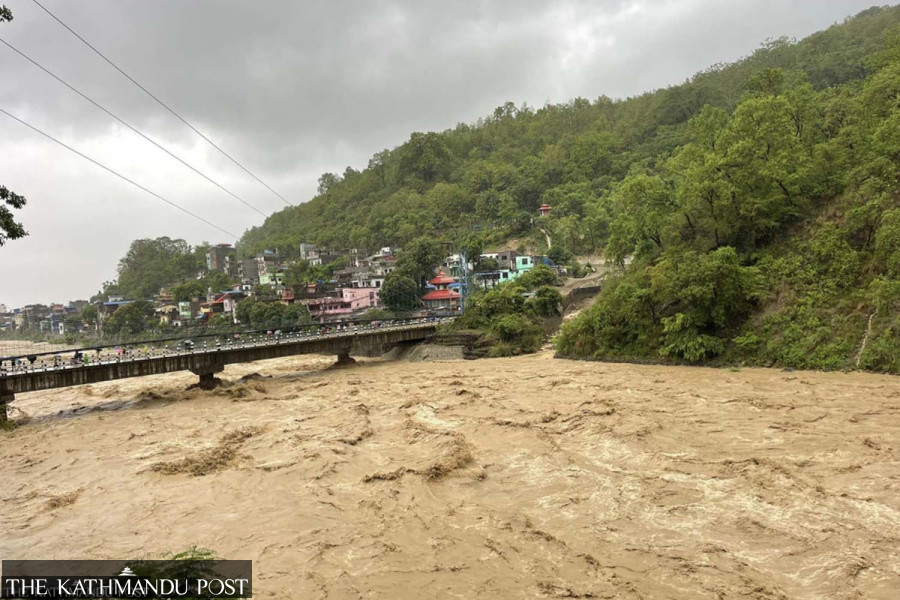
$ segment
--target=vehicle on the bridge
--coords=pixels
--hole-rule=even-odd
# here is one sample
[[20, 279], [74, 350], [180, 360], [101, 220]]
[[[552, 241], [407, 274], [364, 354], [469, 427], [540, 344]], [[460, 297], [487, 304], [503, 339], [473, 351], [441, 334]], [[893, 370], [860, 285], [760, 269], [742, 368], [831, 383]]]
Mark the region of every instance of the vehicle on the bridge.
[[177, 351], [188, 350], [193, 350], [195, 343], [190, 339], [184, 339], [179, 341], [173, 345], [173, 349]]

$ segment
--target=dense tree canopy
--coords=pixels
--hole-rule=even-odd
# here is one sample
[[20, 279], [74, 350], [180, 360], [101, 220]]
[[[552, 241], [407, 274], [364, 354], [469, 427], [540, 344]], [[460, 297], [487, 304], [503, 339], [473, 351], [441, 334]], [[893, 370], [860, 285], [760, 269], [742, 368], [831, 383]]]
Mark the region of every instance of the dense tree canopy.
[[447, 254], [441, 244], [429, 237], [423, 236], [412, 241], [401, 251], [397, 263], [397, 269], [410, 278], [424, 291], [426, 283], [434, 276], [435, 271]]
[[21, 223], [16, 221], [11, 209], [20, 209], [24, 207], [26, 203], [25, 197], [19, 195], [9, 190], [4, 186], [0, 186], [0, 246], [2, 246], [9, 240], [15, 240], [28, 235]]
[[146, 328], [155, 324], [153, 307], [151, 303], [141, 300], [120, 306], [103, 324], [104, 334], [117, 335], [134, 335], [143, 332]]
[[[802, 211], [801, 198], [815, 181], [823, 182], [808, 155], [805, 161], [786, 161], [797, 150], [810, 151], [810, 141], [840, 129], [853, 87], [875, 70], [891, 63], [885, 33], [900, 22], [900, 7], [873, 9], [798, 42], [786, 39], [771, 40], [739, 63], [716, 65], [673, 87], [622, 100], [579, 98], [567, 103], [533, 108], [508, 102], [480, 121], [437, 133], [413, 133], [403, 146], [377, 153], [362, 172], [349, 169], [341, 176], [326, 173], [320, 181], [320, 194], [307, 203], [282, 210], [245, 234], [241, 244], [250, 251], [273, 248], [289, 254], [301, 240], [333, 248], [403, 246], [423, 235], [450, 241], [456, 231], [478, 226], [490, 244], [521, 236], [542, 240], [534, 225], [537, 209], [544, 201], [554, 207], [550, 217], [541, 221], [555, 242], [577, 253], [598, 251], [606, 247], [611, 197], [626, 176], [635, 171], [646, 173], [649, 179], [631, 181], [632, 194], [659, 183], [649, 171], [690, 144], [680, 161], [698, 186], [685, 201], [712, 203], [696, 226], [721, 242], [750, 234], [745, 224], [758, 218], [770, 225], [752, 233], [764, 236], [783, 215]], [[752, 195], [753, 206], [719, 224], [716, 208], [727, 201], [742, 202]], [[871, 93], [880, 99], [890, 97], [891, 76], [883, 75]], [[747, 175], [733, 191], [728, 174], [717, 171], [717, 165], [733, 165], [732, 172]], [[634, 227], [652, 227], [657, 205], [649, 206]], [[823, 120], [821, 110], [825, 97], [830, 108]], [[710, 182], [693, 178], [715, 173]], [[886, 142], [895, 127], [881, 132]], [[884, 111], [884, 100], [872, 107]], [[664, 201], [669, 197], [656, 195], [651, 200]], [[786, 192], [790, 201], [780, 202]]]
[[210, 273], [201, 281], [195, 281], [198, 275], [206, 272], [205, 256], [208, 249], [207, 244], [192, 248], [185, 240], [161, 237], [156, 239], [142, 239], [133, 241], [125, 256], [119, 262], [119, 275], [116, 284], [108, 288], [107, 292], [119, 294], [129, 299], [150, 299], [162, 289], [170, 287], [177, 300], [188, 300], [195, 296], [205, 296], [210, 286], [215, 293], [231, 286], [231, 279], [223, 273]]
[[562, 296], [554, 286], [558, 283], [556, 272], [544, 265], [538, 265], [516, 279], [493, 289], [478, 291], [469, 298], [465, 313], [454, 323], [454, 327], [462, 329], [478, 329], [487, 334], [487, 339], [495, 342], [490, 352], [495, 357], [536, 351], [543, 342], [542, 322], [544, 318], [560, 315], [562, 305]]
[[[683, 143], [651, 164], [634, 169], [610, 189], [606, 199], [610, 217], [607, 256], [621, 263], [633, 259], [625, 275], [609, 283], [594, 306], [565, 327], [558, 344], [564, 354], [629, 357], [659, 356], [694, 362], [719, 357], [769, 364], [824, 368], [861, 365], [897, 373], [898, 360], [886, 356], [900, 348], [900, 321], [896, 312], [897, 293], [900, 199], [900, 57], [897, 26], [880, 37], [881, 47], [870, 41], [872, 60], [858, 62], [858, 68], [835, 70], [846, 75], [831, 88], [814, 86], [822, 72], [767, 68], [748, 78], [742, 99], [731, 112], [708, 104], [687, 122]], [[867, 19], [897, 18], [898, 9], [878, 9], [830, 31], [846, 36]], [[862, 340], [874, 336], [875, 345], [862, 347]]]
[[[18, 239], [27, 235], [27, 233], [21, 223], [16, 221], [12, 211], [14, 209], [20, 209], [24, 207], [26, 203], [25, 197], [19, 195], [9, 190], [4, 186], [0, 185], [0, 246], [3, 246], [7, 241]], [[12, 12], [4, 5], [0, 5], [0, 23], [13, 20]]]
[[285, 328], [312, 323], [307, 307], [301, 304], [294, 304], [286, 305], [279, 303], [261, 301], [256, 298], [250, 298], [242, 301], [237, 305], [236, 314], [238, 320], [242, 325], [249, 326], [255, 329], [270, 329]]
[[413, 278], [401, 271], [395, 271], [387, 275], [380, 291], [380, 301], [392, 312], [405, 312], [414, 310], [420, 307], [421, 293], [419, 287]]

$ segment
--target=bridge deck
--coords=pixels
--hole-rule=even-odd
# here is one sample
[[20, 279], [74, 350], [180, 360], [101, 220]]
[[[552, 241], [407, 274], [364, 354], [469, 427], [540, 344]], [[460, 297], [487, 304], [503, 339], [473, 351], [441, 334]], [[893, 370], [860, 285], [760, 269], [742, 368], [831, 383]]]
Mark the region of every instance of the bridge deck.
[[422, 341], [436, 331], [436, 322], [323, 334], [294, 334], [275, 339], [264, 337], [229, 342], [216, 347], [176, 351], [168, 349], [152, 349], [127, 357], [117, 356], [87, 364], [71, 365], [46, 365], [0, 373], [0, 420], [6, 420], [6, 403], [13, 400], [14, 394], [94, 383], [125, 378], [146, 376], [187, 370], [199, 375], [201, 386], [214, 383], [213, 375], [223, 370], [227, 364], [248, 362], [304, 354], [334, 354], [345, 358], [351, 352], [366, 348], [381, 347], [386, 348], [394, 345]]

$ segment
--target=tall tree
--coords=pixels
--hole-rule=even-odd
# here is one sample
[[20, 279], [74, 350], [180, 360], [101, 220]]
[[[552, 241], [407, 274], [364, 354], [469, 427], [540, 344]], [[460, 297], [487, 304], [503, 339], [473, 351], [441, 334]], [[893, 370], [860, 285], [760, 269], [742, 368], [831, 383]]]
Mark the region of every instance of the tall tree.
[[[0, 246], [2, 246], [9, 240], [13, 240], [21, 238], [27, 235], [23, 225], [15, 220], [11, 209], [20, 209], [24, 207], [26, 203], [26, 198], [15, 193], [9, 190], [4, 186], [0, 185]], [[0, 5], [0, 22], [9, 22], [14, 18], [9, 8], [4, 5]]]
[[17, 194], [9, 190], [4, 186], [0, 186], [0, 246], [2, 246], [9, 240], [13, 240], [21, 238], [28, 235], [21, 223], [16, 221], [11, 209], [21, 209], [26, 203], [25, 197]]
[[437, 267], [445, 256], [444, 252], [440, 243], [430, 237], [422, 236], [410, 242], [401, 252], [397, 262], [397, 268], [413, 279], [420, 288], [424, 289], [426, 283], [434, 274]]
[[[154, 239], [141, 239], [133, 241], [126, 255], [119, 263], [118, 292], [132, 299], [146, 299], [151, 297], [162, 288], [196, 276], [198, 272], [205, 269], [205, 256], [193, 250], [185, 240], [161, 237]], [[219, 272], [220, 280], [210, 283], [217, 292], [230, 283], [230, 278]]]
[[153, 307], [149, 302], [143, 300], [139, 300], [132, 303], [121, 306], [104, 322], [103, 327], [104, 333], [113, 335], [124, 334], [138, 334], [142, 332], [147, 328], [155, 323]]
[[404, 312], [416, 309], [420, 304], [420, 295], [418, 287], [415, 281], [409, 276], [395, 270], [387, 276], [380, 291], [379, 296], [383, 304], [390, 310], [394, 312]]

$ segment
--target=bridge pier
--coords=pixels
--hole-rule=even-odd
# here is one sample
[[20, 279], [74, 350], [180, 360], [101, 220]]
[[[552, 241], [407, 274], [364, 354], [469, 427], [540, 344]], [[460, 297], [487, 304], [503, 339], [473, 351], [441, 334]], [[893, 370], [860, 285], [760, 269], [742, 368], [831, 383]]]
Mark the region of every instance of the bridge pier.
[[356, 364], [356, 360], [350, 356], [349, 351], [347, 352], [342, 352], [337, 355], [337, 361], [335, 366], [348, 366]]
[[5, 423], [8, 419], [8, 404], [14, 400], [14, 394], [6, 391], [0, 390], [0, 423]]
[[200, 389], [207, 390], [211, 390], [217, 387], [222, 382], [214, 375], [224, 370], [224, 366], [220, 365], [214, 365], [216, 366], [205, 367], [201, 369], [191, 369], [191, 372], [199, 376], [199, 381], [197, 385]]

